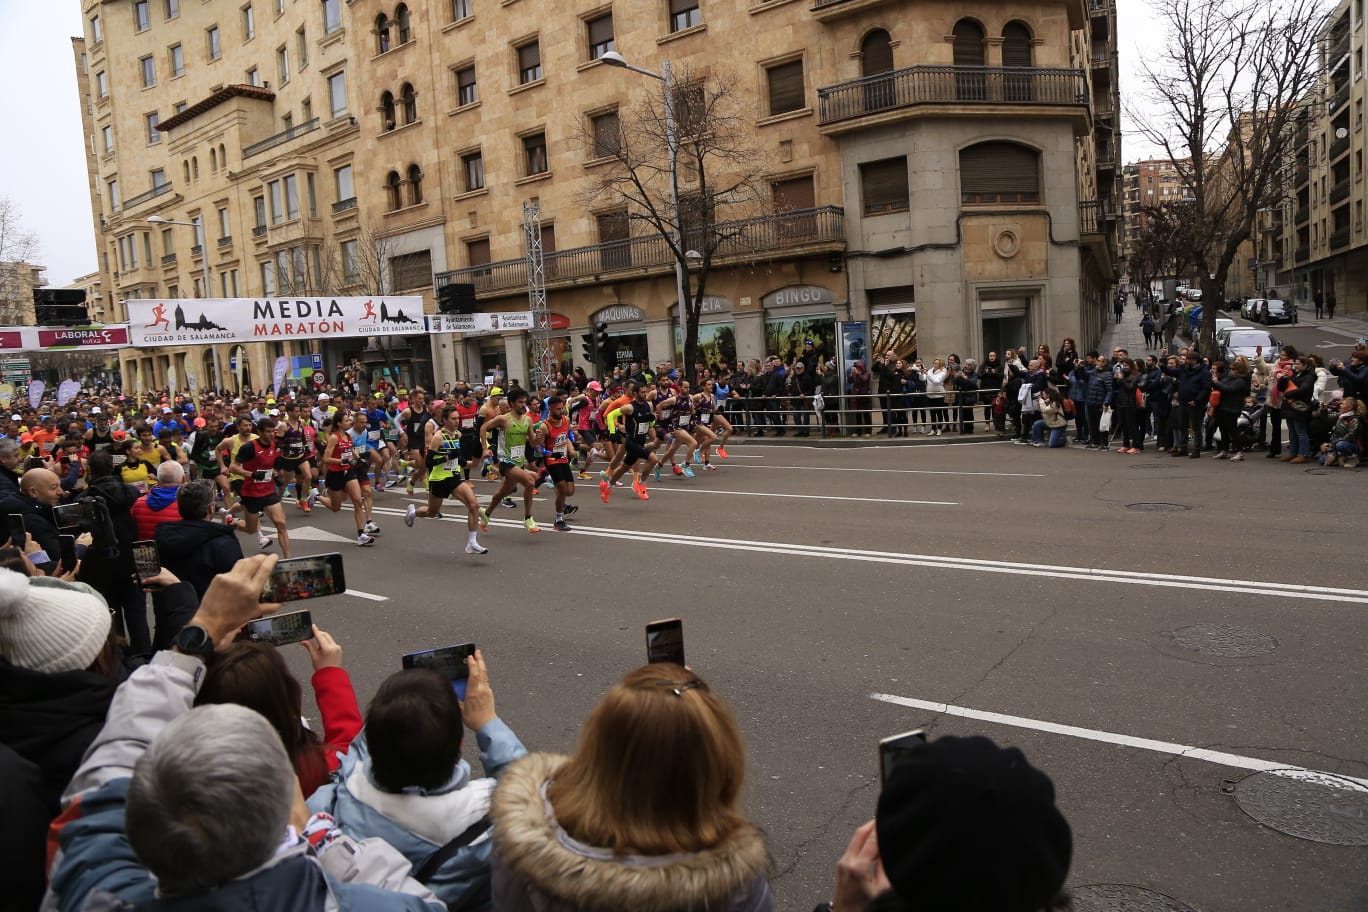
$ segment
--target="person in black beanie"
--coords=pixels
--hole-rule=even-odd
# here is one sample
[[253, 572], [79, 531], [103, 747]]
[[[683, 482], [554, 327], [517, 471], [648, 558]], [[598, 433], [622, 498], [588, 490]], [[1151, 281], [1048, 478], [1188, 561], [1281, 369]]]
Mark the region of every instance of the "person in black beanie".
[[1052, 780], [1029, 763], [1018, 748], [1001, 748], [985, 737], [943, 737], [907, 754], [894, 769], [879, 798], [876, 817], [858, 829], [837, 866], [836, 900], [828, 907], [836, 912], [1043, 912], [1068, 906], [1063, 891], [1072, 856], [1072, 830], [1056, 805]]

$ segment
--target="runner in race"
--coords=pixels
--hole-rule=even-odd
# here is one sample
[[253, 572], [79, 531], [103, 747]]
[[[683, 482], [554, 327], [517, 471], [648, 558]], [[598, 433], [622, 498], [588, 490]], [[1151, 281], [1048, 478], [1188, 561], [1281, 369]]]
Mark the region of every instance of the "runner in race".
[[[641, 479], [656, 465], [657, 460], [647, 447], [656, 442], [656, 430], [649, 396], [655, 387], [648, 384], [636, 387], [634, 400], [623, 405], [607, 414], [610, 428], [621, 422], [623, 439], [620, 449], [623, 454], [622, 461], [605, 480], [599, 481], [600, 498], [604, 503], [608, 503], [612, 487], [627, 470], [634, 469], [638, 462], [642, 462]], [[633, 480], [633, 490], [639, 500], [650, 500], [644, 481]]]
[[268, 416], [256, 424], [256, 439], [241, 446], [234, 453], [229, 469], [243, 477], [241, 500], [245, 513], [244, 520], [236, 520], [230, 516], [225, 519], [226, 525], [237, 530], [256, 535], [259, 546], [263, 549], [270, 547], [271, 541], [260, 529], [260, 516], [264, 513], [276, 528], [282, 556], [288, 559], [290, 551], [286, 516], [275, 480], [275, 469], [281, 453], [277, 443], [275, 421]]
[[[529, 533], [536, 533], [540, 531], [532, 515], [532, 505], [536, 490], [536, 476], [527, 470], [527, 449], [533, 421], [527, 413], [527, 390], [515, 389], [508, 394], [509, 412], [487, 420], [481, 427], [480, 434], [482, 449], [486, 455], [495, 457], [502, 481], [483, 516], [486, 523], [489, 514], [500, 501], [517, 487], [522, 485], [525, 513], [524, 526]], [[497, 452], [489, 446], [489, 434], [498, 431]]]
[[426, 440], [430, 429], [427, 425], [429, 420], [423, 390], [415, 388], [410, 395], [408, 406], [400, 414], [399, 419], [401, 435], [400, 444], [404, 449], [413, 471], [406, 483], [407, 494], [413, 497], [415, 476], [424, 473]]
[[228, 479], [229, 491], [224, 497], [224, 507], [229, 512], [235, 512], [240, 506], [233, 499], [241, 494], [243, 478], [240, 474], [234, 474], [229, 467], [237, 461], [237, 451], [244, 445], [253, 441], [252, 422], [250, 416], [243, 414], [236, 419], [237, 433], [230, 436], [226, 435], [220, 444], [217, 453], [221, 470]]
[[[656, 406], [657, 435], [661, 428], [668, 428], [669, 438], [668, 448], [658, 461], [659, 465], [668, 461], [674, 474], [692, 478], [696, 476], [690, 465], [691, 454], [698, 445], [691, 432], [693, 424], [693, 400], [689, 392], [688, 382], [684, 381], [677, 391], [663, 399], [658, 399]], [[683, 469], [675, 461], [675, 454], [683, 445], [685, 456]]]
[[295, 485], [297, 506], [308, 514], [317, 499], [317, 493], [313, 487], [313, 477], [311, 467], [316, 432], [312, 426], [301, 418], [301, 404], [296, 400], [289, 403], [286, 408], [287, 418], [276, 426], [280, 456], [276, 466], [281, 491], [286, 490], [291, 483]]
[[711, 398], [714, 407], [709, 429], [714, 426], [722, 431], [718, 437], [717, 454], [724, 459], [729, 458], [725, 448], [727, 441], [735, 430], [726, 415], [726, 411], [731, 394], [731, 388], [714, 380], [706, 380], [703, 385], [703, 393]]
[[363, 532], [370, 535], [379, 534], [380, 529], [373, 519], [373, 496], [370, 472], [377, 464], [380, 430], [369, 428], [369, 420], [365, 410], [359, 409], [353, 413], [350, 433], [352, 440], [352, 453], [355, 469], [355, 475], [361, 490], [365, 520]]
[[714, 414], [715, 402], [714, 393], [706, 386], [713, 381], [707, 381], [702, 392], [693, 397], [696, 420], [693, 429], [693, 435], [699, 444], [694, 457], [699, 460], [706, 471], [715, 471], [716, 467], [710, 461], [711, 446], [718, 438], [712, 427], [714, 420], [720, 417]]
[[357, 533], [356, 545], [369, 546], [376, 540], [364, 530], [365, 517], [361, 488], [352, 454], [351, 420], [344, 412], [334, 412], [328, 425], [327, 438], [322, 459], [322, 466], [328, 498], [325, 504], [332, 513], [340, 512], [344, 497], [352, 503]]
[[588, 481], [591, 477], [589, 469], [597, 451], [598, 429], [596, 425], [597, 411], [602, 392], [602, 386], [596, 381], [591, 381], [587, 384], [585, 393], [572, 396], [566, 404], [572, 423], [575, 427], [576, 447], [579, 454], [579, 469], [577, 478]]
[[452, 408], [456, 411], [459, 430], [462, 468], [462, 474], [467, 482], [475, 476], [476, 470], [483, 457], [479, 442], [480, 412], [480, 404], [472, 394], [467, 392], [458, 399]]
[[226, 496], [228, 492], [228, 484], [226, 476], [221, 470], [217, 455], [217, 449], [223, 437], [220, 421], [216, 414], [210, 413], [204, 417], [204, 425], [196, 430], [189, 452], [192, 469], [192, 477], [209, 480]]
[[432, 464], [428, 470], [427, 487], [427, 504], [420, 508], [410, 503], [405, 514], [405, 525], [412, 527], [417, 517], [442, 518], [440, 511], [443, 500], [453, 498], [466, 506], [468, 514], [468, 539], [464, 551], [469, 554], [485, 554], [489, 550], [480, 544], [477, 537], [477, 526], [482, 525], [487, 529], [487, 520], [483, 519], [473, 485], [463, 476], [463, 438], [460, 413], [455, 406], [445, 406], [441, 414], [441, 426], [433, 429], [425, 446]]
[[623, 443], [625, 438], [623, 430], [618, 421], [620, 410], [625, 406], [634, 402], [641, 387], [636, 381], [629, 381], [622, 394], [612, 398], [603, 397], [607, 400], [600, 405], [599, 412], [604, 424], [609, 455], [608, 466], [601, 474], [604, 481], [623, 464], [626, 453]]
[[570, 464], [571, 440], [571, 424], [564, 411], [565, 400], [560, 395], [553, 395], [548, 400], [548, 416], [542, 424], [542, 446], [548, 451], [545, 459], [548, 475], [555, 488], [555, 520], [553, 526], [557, 531], [566, 532], [571, 530], [564, 518], [578, 510], [577, 506], [566, 502], [575, 493], [575, 480]]

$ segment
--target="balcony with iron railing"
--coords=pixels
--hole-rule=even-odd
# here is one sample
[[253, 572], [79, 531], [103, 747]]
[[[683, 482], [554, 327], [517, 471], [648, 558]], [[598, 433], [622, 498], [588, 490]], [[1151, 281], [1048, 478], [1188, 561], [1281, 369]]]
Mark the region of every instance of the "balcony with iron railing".
[[1080, 234], [1087, 235], [1104, 234], [1106, 217], [1104, 204], [1100, 201], [1086, 201], [1079, 204]]
[[125, 213], [139, 204], [152, 200], [172, 191], [173, 184], [169, 181], [154, 186], [149, 190], [124, 200], [121, 208]]
[[1333, 70], [1339, 62], [1347, 58], [1350, 48], [1350, 36], [1347, 30], [1344, 34], [1334, 39], [1327, 51], [1326, 61], [1327, 69]]
[[1083, 70], [1067, 68], [949, 66], [924, 65], [890, 71], [818, 89], [820, 124], [825, 127], [872, 115], [922, 107], [934, 107], [937, 115], [961, 107], [970, 108], [975, 117], [993, 113], [987, 107], [1014, 111], [1047, 106], [1063, 106], [1087, 109], [1089, 101]]
[[1351, 93], [1351, 84], [1346, 81], [1342, 86], [1337, 89], [1331, 97], [1327, 106], [1327, 113], [1332, 115], [1347, 104]]
[[1332, 163], [1341, 156], [1349, 151], [1350, 145], [1350, 138], [1346, 129], [1344, 137], [1335, 140], [1331, 143], [1328, 153], [1329, 159]]
[[[844, 246], [844, 211], [841, 207], [827, 206], [716, 224], [714, 233], [723, 238], [714, 255], [722, 264], [734, 261], [767, 261], [797, 255], [797, 251]], [[556, 251], [544, 255], [544, 277], [548, 287], [595, 283], [609, 276], [616, 279], [637, 275], [664, 274], [672, 269], [675, 261], [666, 239], [659, 235], [645, 236]], [[477, 294], [515, 291], [527, 287], [527, 261], [520, 257], [439, 273], [434, 284], [438, 288], [451, 283], [473, 283]], [[703, 249], [704, 239], [692, 240], [685, 234], [686, 248]]]
[[1107, 16], [1115, 13], [1115, 0], [1088, 0], [1088, 5], [1090, 16], [1097, 17]]
[[1298, 263], [1306, 263], [1310, 258], [1310, 248], [1308, 244], [1295, 249], [1293, 256], [1294, 261]]
[[875, 7], [895, 5], [896, 0], [813, 0], [811, 8], [814, 18], [820, 21], [829, 21], [843, 18], [861, 13]]
[[1329, 201], [1332, 206], [1342, 201], [1347, 200], [1350, 194], [1350, 179], [1346, 176], [1334, 184], [1329, 193]]
[[217, 239], [217, 247], [221, 250], [232, 246], [232, 235], [225, 235]]
[[1311, 208], [1308, 202], [1300, 201], [1295, 212], [1295, 219], [1294, 224], [1303, 224], [1309, 221], [1311, 216]]
[[346, 199], [339, 200], [331, 205], [332, 214], [337, 215], [357, 209], [358, 202], [357, 197], [353, 196]]
[[177, 261], [177, 254], [173, 252], [172, 253], [166, 254], [162, 256], [160, 262], [163, 267], [168, 267], [176, 265]]
[[1349, 224], [1347, 223], [1336, 229], [1330, 236], [1329, 241], [1329, 246], [1332, 251], [1347, 246], [1351, 237], [1351, 232]]
[[320, 118], [314, 118], [301, 124], [293, 126], [265, 139], [244, 147], [242, 155], [244, 159], [284, 144], [298, 137], [318, 129], [320, 124]]
[[253, 239], [262, 239], [266, 237], [268, 232], [268, 226], [263, 224], [254, 226], [251, 231]]

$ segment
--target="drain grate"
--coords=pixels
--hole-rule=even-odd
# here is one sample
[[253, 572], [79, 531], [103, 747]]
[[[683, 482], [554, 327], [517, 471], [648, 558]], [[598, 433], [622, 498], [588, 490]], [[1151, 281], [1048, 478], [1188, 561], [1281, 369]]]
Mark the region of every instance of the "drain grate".
[[1327, 773], [1305, 770], [1286, 770], [1255, 773], [1238, 781], [1232, 793], [1239, 807], [1255, 821], [1291, 836], [1324, 844], [1361, 846], [1368, 845], [1368, 788], [1353, 780]]
[[1227, 624], [1197, 624], [1166, 632], [1163, 636], [1175, 646], [1208, 655], [1236, 658], [1267, 655], [1279, 649], [1279, 641], [1274, 637], [1244, 626]]
[[1142, 512], [1178, 512], [1192, 510], [1191, 506], [1181, 504], [1162, 502], [1138, 502], [1140, 503], [1127, 504], [1126, 508], [1132, 510]]
[[1129, 884], [1088, 884], [1071, 889], [1073, 912], [1196, 912], [1193, 908], [1167, 895]]

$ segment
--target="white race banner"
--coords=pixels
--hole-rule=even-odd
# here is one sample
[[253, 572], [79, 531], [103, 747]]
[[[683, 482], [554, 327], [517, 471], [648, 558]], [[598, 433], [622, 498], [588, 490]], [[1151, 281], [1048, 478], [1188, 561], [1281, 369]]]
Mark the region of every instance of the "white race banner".
[[530, 330], [534, 328], [534, 321], [532, 312], [495, 312], [489, 313], [432, 315], [427, 317], [429, 333], [440, 333], [487, 334], [491, 333]]
[[127, 300], [130, 333], [134, 347], [229, 343], [425, 333], [422, 297], [416, 296], [366, 297], [284, 298], [137, 299]]

